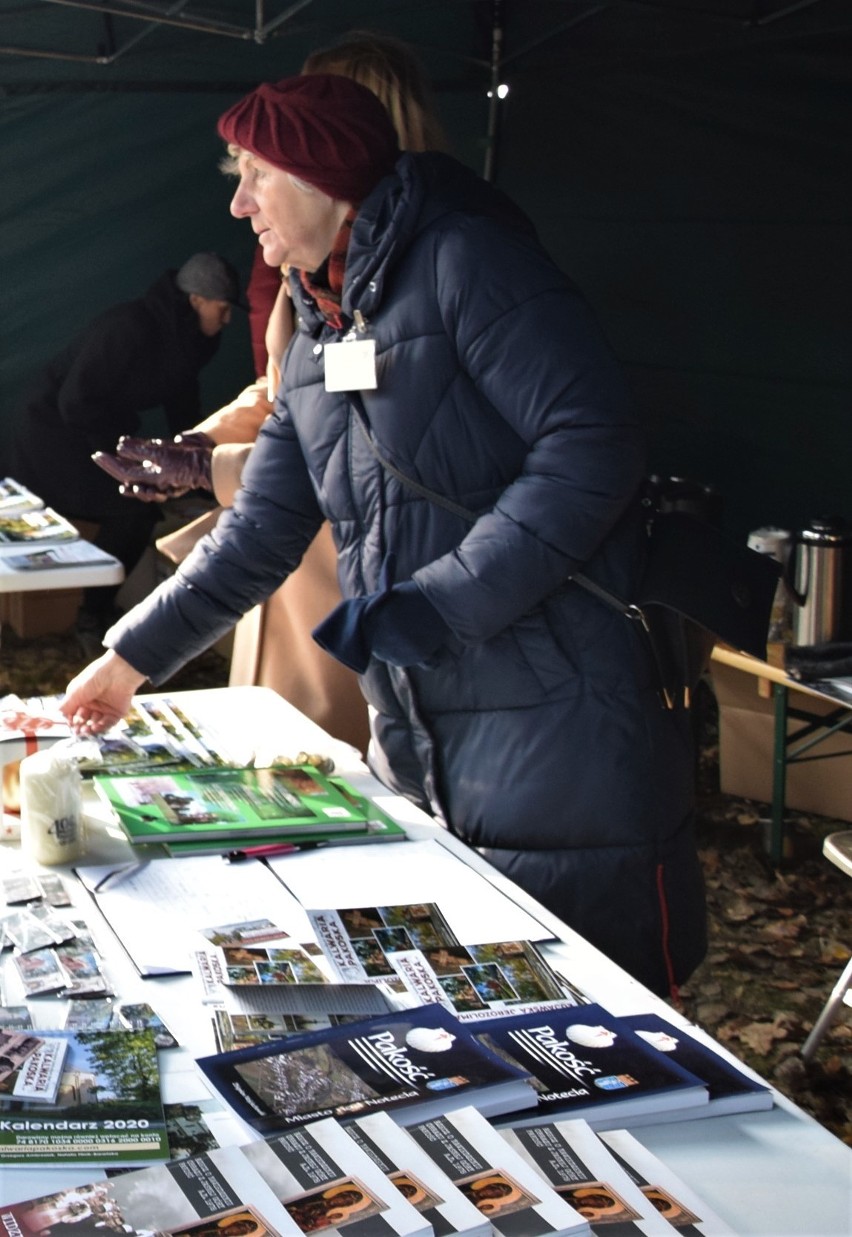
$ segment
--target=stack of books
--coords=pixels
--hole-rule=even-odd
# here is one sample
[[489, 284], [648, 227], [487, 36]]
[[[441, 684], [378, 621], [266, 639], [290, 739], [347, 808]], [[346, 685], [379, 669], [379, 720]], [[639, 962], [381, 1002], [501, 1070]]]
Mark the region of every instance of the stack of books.
[[265, 768], [163, 768], [158, 771], [94, 775], [93, 787], [110, 808], [129, 841], [135, 846], [159, 845], [174, 857], [212, 853], [263, 854], [267, 848], [381, 840], [396, 840], [405, 836], [404, 830], [339, 777], [327, 775], [310, 765], [278, 765]]

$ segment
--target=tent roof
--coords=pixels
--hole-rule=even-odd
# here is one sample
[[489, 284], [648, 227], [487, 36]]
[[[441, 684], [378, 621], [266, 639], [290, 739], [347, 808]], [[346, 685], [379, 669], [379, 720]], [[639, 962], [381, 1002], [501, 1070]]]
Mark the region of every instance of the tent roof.
[[852, 20], [846, 0], [417, 0], [363, 0], [354, 13], [351, 0], [0, 0], [0, 84], [27, 89], [51, 83], [125, 87], [133, 83], [208, 84], [212, 81], [253, 83], [260, 77], [296, 72], [305, 54], [356, 25], [391, 32], [417, 46], [437, 88], [446, 90], [489, 81], [495, 62], [505, 70], [577, 55], [627, 56], [708, 50], [737, 41], [852, 29]]

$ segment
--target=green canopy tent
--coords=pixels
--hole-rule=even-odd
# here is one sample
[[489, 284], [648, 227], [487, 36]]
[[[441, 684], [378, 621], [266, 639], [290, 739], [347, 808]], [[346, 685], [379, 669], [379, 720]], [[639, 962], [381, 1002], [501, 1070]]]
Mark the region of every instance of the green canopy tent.
[[[158, 272], [199, 249], [219, 249], [247, 274], [253, 249], [250, 231], [228, 215], [229, 183], [219, 174], [215, 120], [222, 110], [259, 80], [297, 72], [305, 54], [357, 25], [396, 34], [415, 45], [430, 76], [452, 150], [497, 183], [529, 211], [551, 252], [587, 294], [624, 364], [649, 423], [654, 471], [699, 479], [723, 493], [727, 523], [739, 531], [769, 523], [791, 528], [828, 511], [852, 517], [848, 493], [850, 358], [847, 303], [852, 282], [848, 178], [852, 13], [845, 0], [703, 0], [365, 0], [357, 7], [343, 0], [148, 0], [0, 0], [0, 130], [4, 162], [0, 292], [0, 450], [27, 378], [86, 320], [108, 304], [137, 294]], [[212, 410], [252, 378], [247, 326], [230, 327], [217, 360], [205, 371], [205, 400]]]

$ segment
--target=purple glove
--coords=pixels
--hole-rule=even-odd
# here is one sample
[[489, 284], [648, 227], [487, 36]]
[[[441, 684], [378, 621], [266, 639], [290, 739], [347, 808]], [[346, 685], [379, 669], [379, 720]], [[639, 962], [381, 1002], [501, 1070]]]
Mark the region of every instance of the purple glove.
[[206, 434], [191, 432], [170, 440], [137, 438], [126, 436], [119, 439], [115, 454], [97, 452], [92, 455], [93, 461], [119, 483], [120, 494], [144, 501], [165, 501], [199, 488], [212, 490], [211, 464], [214, 442]]

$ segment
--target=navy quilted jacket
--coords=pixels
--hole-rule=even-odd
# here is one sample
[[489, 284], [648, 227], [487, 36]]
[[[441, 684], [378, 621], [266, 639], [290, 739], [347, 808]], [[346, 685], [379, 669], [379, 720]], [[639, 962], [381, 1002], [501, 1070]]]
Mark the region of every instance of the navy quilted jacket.
[[357, 336], [376, 340], [378, 385], [362, 393], [373, 444], [396, 469], [479, 515], [474, 525], [411, 490], [378, 462], [345, 394], [324, 391], [323, 343], [340, 339], [294, 283], [300, 326], [286, 359], [286, 387], [250, 458], [235, 507], [169, 582], [111, 634], [111, 645], [156, 683], [213, 640], [293, 568], [325, 515], [333, 523], [343, 597], [363, 596], [377, 589], [382, 562], [393, 551], [398, 581], [412, 578], [449, 627], [450, 637], [428, 665], [401, 669], [373, 659], [361, 682], [375, 713], [372, 764], [380, 778], [424, 806], [573, 927], [656, 990], [666, 991], [696, 965], [704, 951], [702, 882], [691, 834], [691, 753], [687, 724], [659, 705], [646, 648], [630, 622], [568, 579], [578, 569], [626, 597], [641, 563], [641, 526], [635, 496], [645, 468], [643, 436], [616, 365], [583, 299], [542, 250], [526, 220], [507, 199], [450, 158], [406, 154], [361, 208], [354, 225], [346, 270], [342, 312]]

